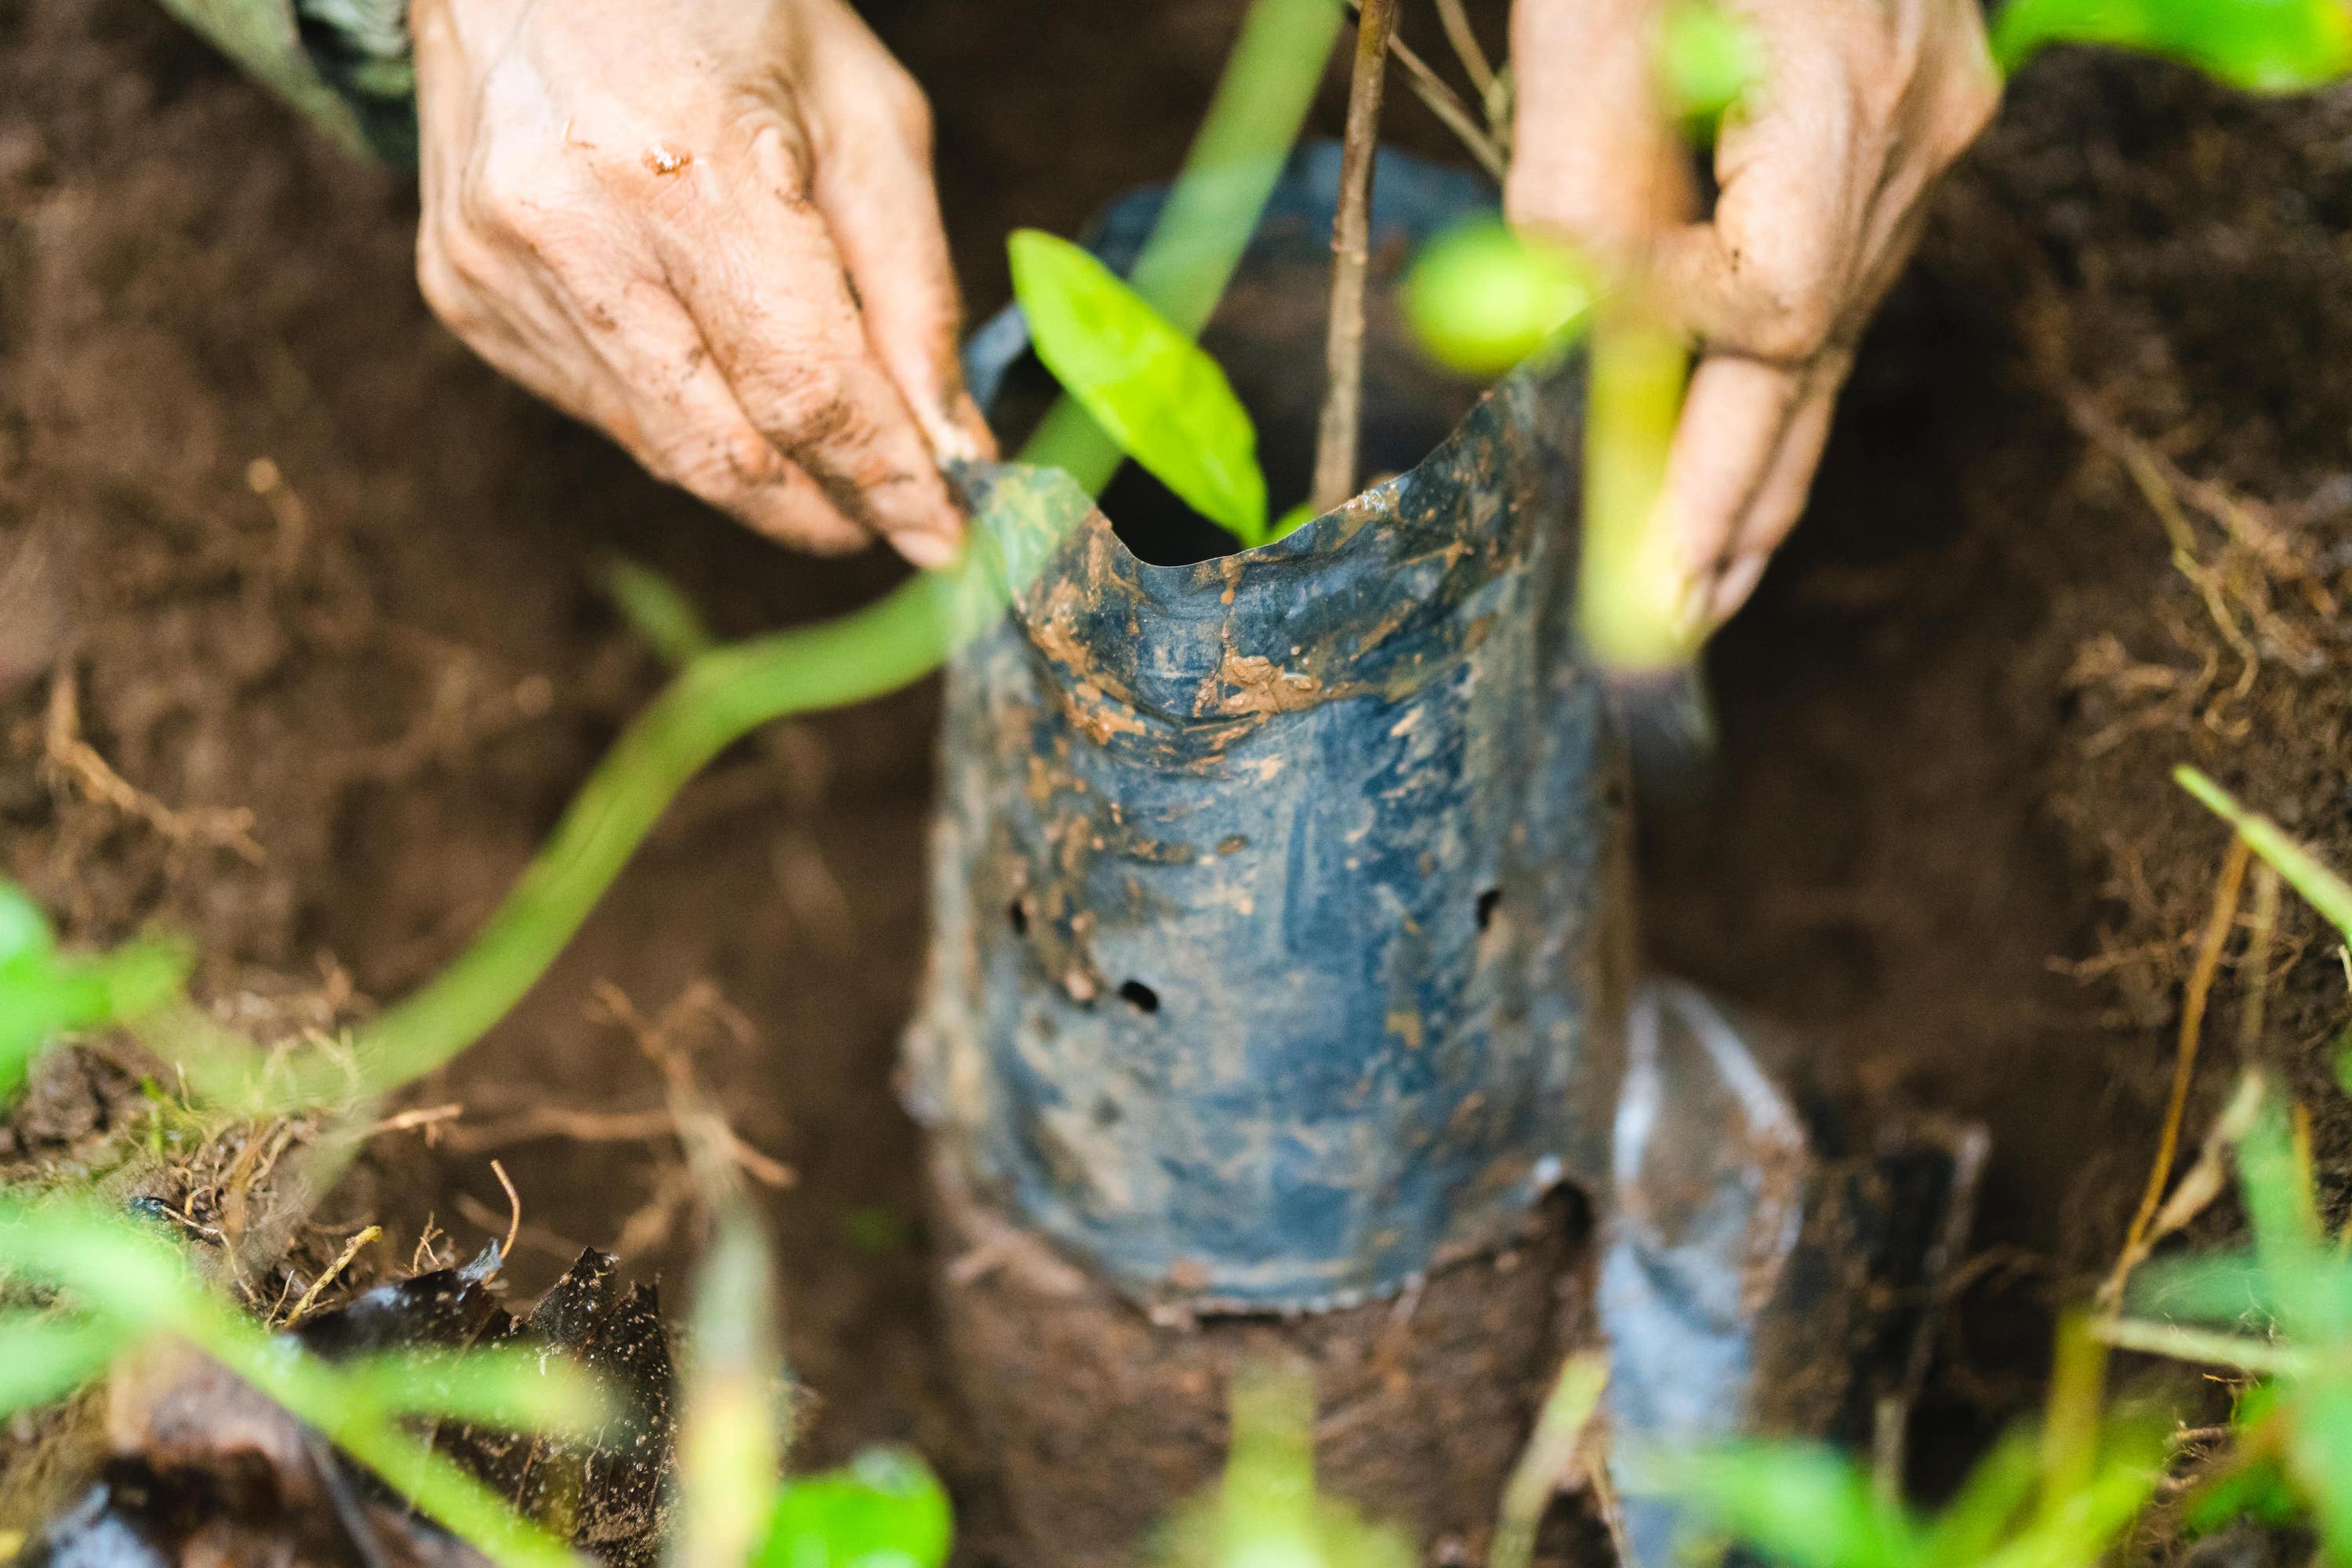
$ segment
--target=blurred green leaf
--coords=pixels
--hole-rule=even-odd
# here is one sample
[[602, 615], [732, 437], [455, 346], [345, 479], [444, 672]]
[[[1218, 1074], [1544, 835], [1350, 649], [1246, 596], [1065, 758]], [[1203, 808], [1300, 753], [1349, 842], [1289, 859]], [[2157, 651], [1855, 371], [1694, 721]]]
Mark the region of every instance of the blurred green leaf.
[[1566, 342], [1580, 325], [1592, 300], [1592, 280], [1587, 268], [1566, 248], [1523, 237], [1498, 216], [1487, 216], [1454, 224], [1427, 243], [1417, 256], [1404, 282], [1403, 305], [1408, 322], [1429, 355], [1450, 368], [1480, 378], [1498, 377], [1558, 337]]
[[2352, 1563], [2352, 1384], [2340, 1361], [2327, 1373], [2310, 1379], [2294, 1391], [2288, 1415], [2287, 1467], [2309, 1501], [2329, 1557], [2338, 1563]]
[[2014, 74], [2037, 49], [2053, 43], [2100, 44], [2162, 56], [2194, 67], [2227, 84], [2255, 93], [2287, 93], [2324, 86], [2352, 72], [2352, 14], [2340, 0], [2009, 0], [1994, 19], [1991, 47], [2002, 70]]
[[1753, 26], [1714, 0], [1676, 0], [1665, 13], [1660, 42], [1661, 74], [1668, 108], [1699, 138], [1711, 140], [1719, 121], [1763, 76], [1764, 50]]
[[602, 585], [630, 626], [660, 660], [675, 668], [718, 645], [696, 605], [678, 586], [658, 573], [625, 557], [615, 555], [605, 562]]
[[34, 1058], [64, 1034], [134, 1021], [158, 1009], [177, 994], [185, 979], [188, 959], [177, 946], [151, 941], [131, 942], [110, 954], [87, 956], [60, 953], [46, 917], [33, 900], [14, 886], [0, 880], [0, 1103], [5, 1103], [21, 1086]]
[[2028, 1426], [2011, 1431], [1975, 1465], [1948, 1507], [1925, 1529], [1919, 1561], [1927, 1564], [1972, 1565], [1991, 1555], [2001, 1541], [2018, 1527], [2039, 1487], [2041, 1476], [2041, 1443], [2039, 1435]]
[[942, 1568], [952, 1541], [951, 1510], [943, 1488], [919, 1458], [903, 1448], [879, 1447], [866, 1450], [842, 1469], [789, 1481], [779, 1495], [764, 1540], [754, 1561], [758, 1568]]
[[118, 1326], [88, 1318], [62, 1318], [51, 1313], [0, 1313], [0, 1417], [45, 1405], [70, 1393], [102, 1372], [125, 1340]]
[[1195, 510], [1252, 547], [1266, 541], [1267, 497], [1257, 458], [1255, 428], [1218, 364], [1102, 263], [1080, 247], [1040, 230], [1016, 230], [1008, 242], [1014, 289], [1039, 358], [1079, 405], [1133, 458]]
[[2192, 795], [2237, 829], [2251, 847], [2348, 940], [2352, 942], [2352, 887], [2265, 816], [2250, 811], [2200, 770], [2183, 764], [2174, 769], [2174, 779]]
[[783, 1455], [782, 1419], [777, 1402], [782, 1365], [774, 1313], [776, 1284], [766, 1233], [746, 1203], [732, 1194], [717, 1205], [709, 1247], [697, 1270], [692, 1297], [690, 1344], [677, 1445], [678, 1506], [670, 1561], [675, 1568], [736, 1568], [774, 1536], [770, 1516]]
[[431, 1416], [511, 1431], [588, 1436], [614, 1413], [606, 1389], [576, 1362], [548, 1355], [540, 1348], [502, 1346], [452, 1352], [393, 1352], [337, 1364], [352, 1397], [367, 1407], [391, 1415]]
[[1319, 1496], [1315, 1482], [1313, 1443], [1315, 1399], [1312, 1377], [1298, 1367], [1256, 1368], [1237, 1373], [1232, 1394], [1233, 1441], [1223, 1479], [1175, 1510], [1155, 1542], [1152, 1558], [1166, 1568], [1414, 1568], [1420, 1559], [1409, 1537], [1392, 1526], [1367, 1519], [1343, 1500]]
[[1644, 1456], [1639, 1465], [1646, 1484], [1674, 1490], [1720, 1529], [1790, 1568], [1901, 1568], [1916, 1561], [1920, 1543], [1914, 1525], [1900, 1504], [1878, 1497], [1866, 1475], [1842, 1454], [1824, 1447], [1794, 1442], [1746, 1444], [1698, 1455], [1667, 1454]]

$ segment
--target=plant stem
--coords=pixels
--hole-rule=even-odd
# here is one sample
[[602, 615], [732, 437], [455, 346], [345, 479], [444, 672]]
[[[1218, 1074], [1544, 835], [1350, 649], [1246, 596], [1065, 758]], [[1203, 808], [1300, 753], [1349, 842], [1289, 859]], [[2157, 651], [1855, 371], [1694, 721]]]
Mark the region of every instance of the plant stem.
[[1318, 515], [1337, 508], [1354, 493], [1359, 455], [1370, 205], [1387, 52], [1395, 26], [1399, 0], [1362, 0], [1352, 73], [1333, 237], [1335, 259], [1327, 338], [1327, 395], [1320, 419], [1310, 507]]
[[1435, 0], [1441, 21], [1450, 44], [1476, 90], [1483, 98], [1491, 93], [1496, 82], [1496, 74], [1470, 24], [1462, 0]]

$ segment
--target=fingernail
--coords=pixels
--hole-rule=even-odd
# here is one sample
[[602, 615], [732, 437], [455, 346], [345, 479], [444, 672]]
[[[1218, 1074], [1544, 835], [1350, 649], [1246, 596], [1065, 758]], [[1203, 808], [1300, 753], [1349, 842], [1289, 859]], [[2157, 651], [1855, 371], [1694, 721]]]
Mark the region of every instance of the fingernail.
[[909, 530], [892, 533], [887, 536], [890, 544], [908, 563], [920, 569], [934, 570], [947, 566], [954, 561], [958, 552], [956, 541], [937, 532]]

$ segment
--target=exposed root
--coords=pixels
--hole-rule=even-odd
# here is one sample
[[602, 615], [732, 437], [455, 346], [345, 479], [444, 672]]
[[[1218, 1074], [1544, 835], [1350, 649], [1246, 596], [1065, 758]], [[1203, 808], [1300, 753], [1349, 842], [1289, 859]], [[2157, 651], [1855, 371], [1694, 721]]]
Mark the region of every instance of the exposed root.
[[206, 807], [173, 809], [124, 780], [82, 736], [76, 677], [69, 665], [60, 663], [52, 674], [44, 742], [44, 761], [53, 778], [70, 784], [83, 796], [143, 823], [178, 847], [196, 846], [228, 849], [255, 867], [266, 865], [267, 856], [251, 833], [256, 818], [249, 809]]

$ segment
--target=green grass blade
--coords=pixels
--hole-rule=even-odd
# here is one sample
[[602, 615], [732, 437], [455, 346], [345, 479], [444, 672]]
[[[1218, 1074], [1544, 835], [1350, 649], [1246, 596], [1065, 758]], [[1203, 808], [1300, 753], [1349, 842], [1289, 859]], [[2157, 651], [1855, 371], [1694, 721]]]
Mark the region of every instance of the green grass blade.
[[2334, 925], [2346, 940], [2352, 942], [2352, 887], [2268, 817], [2248, 809], [2199, 769], [2183, 764], [2175, 768], [2173, 775], [2181, 787], [2235, 828], [2250, 847]]

